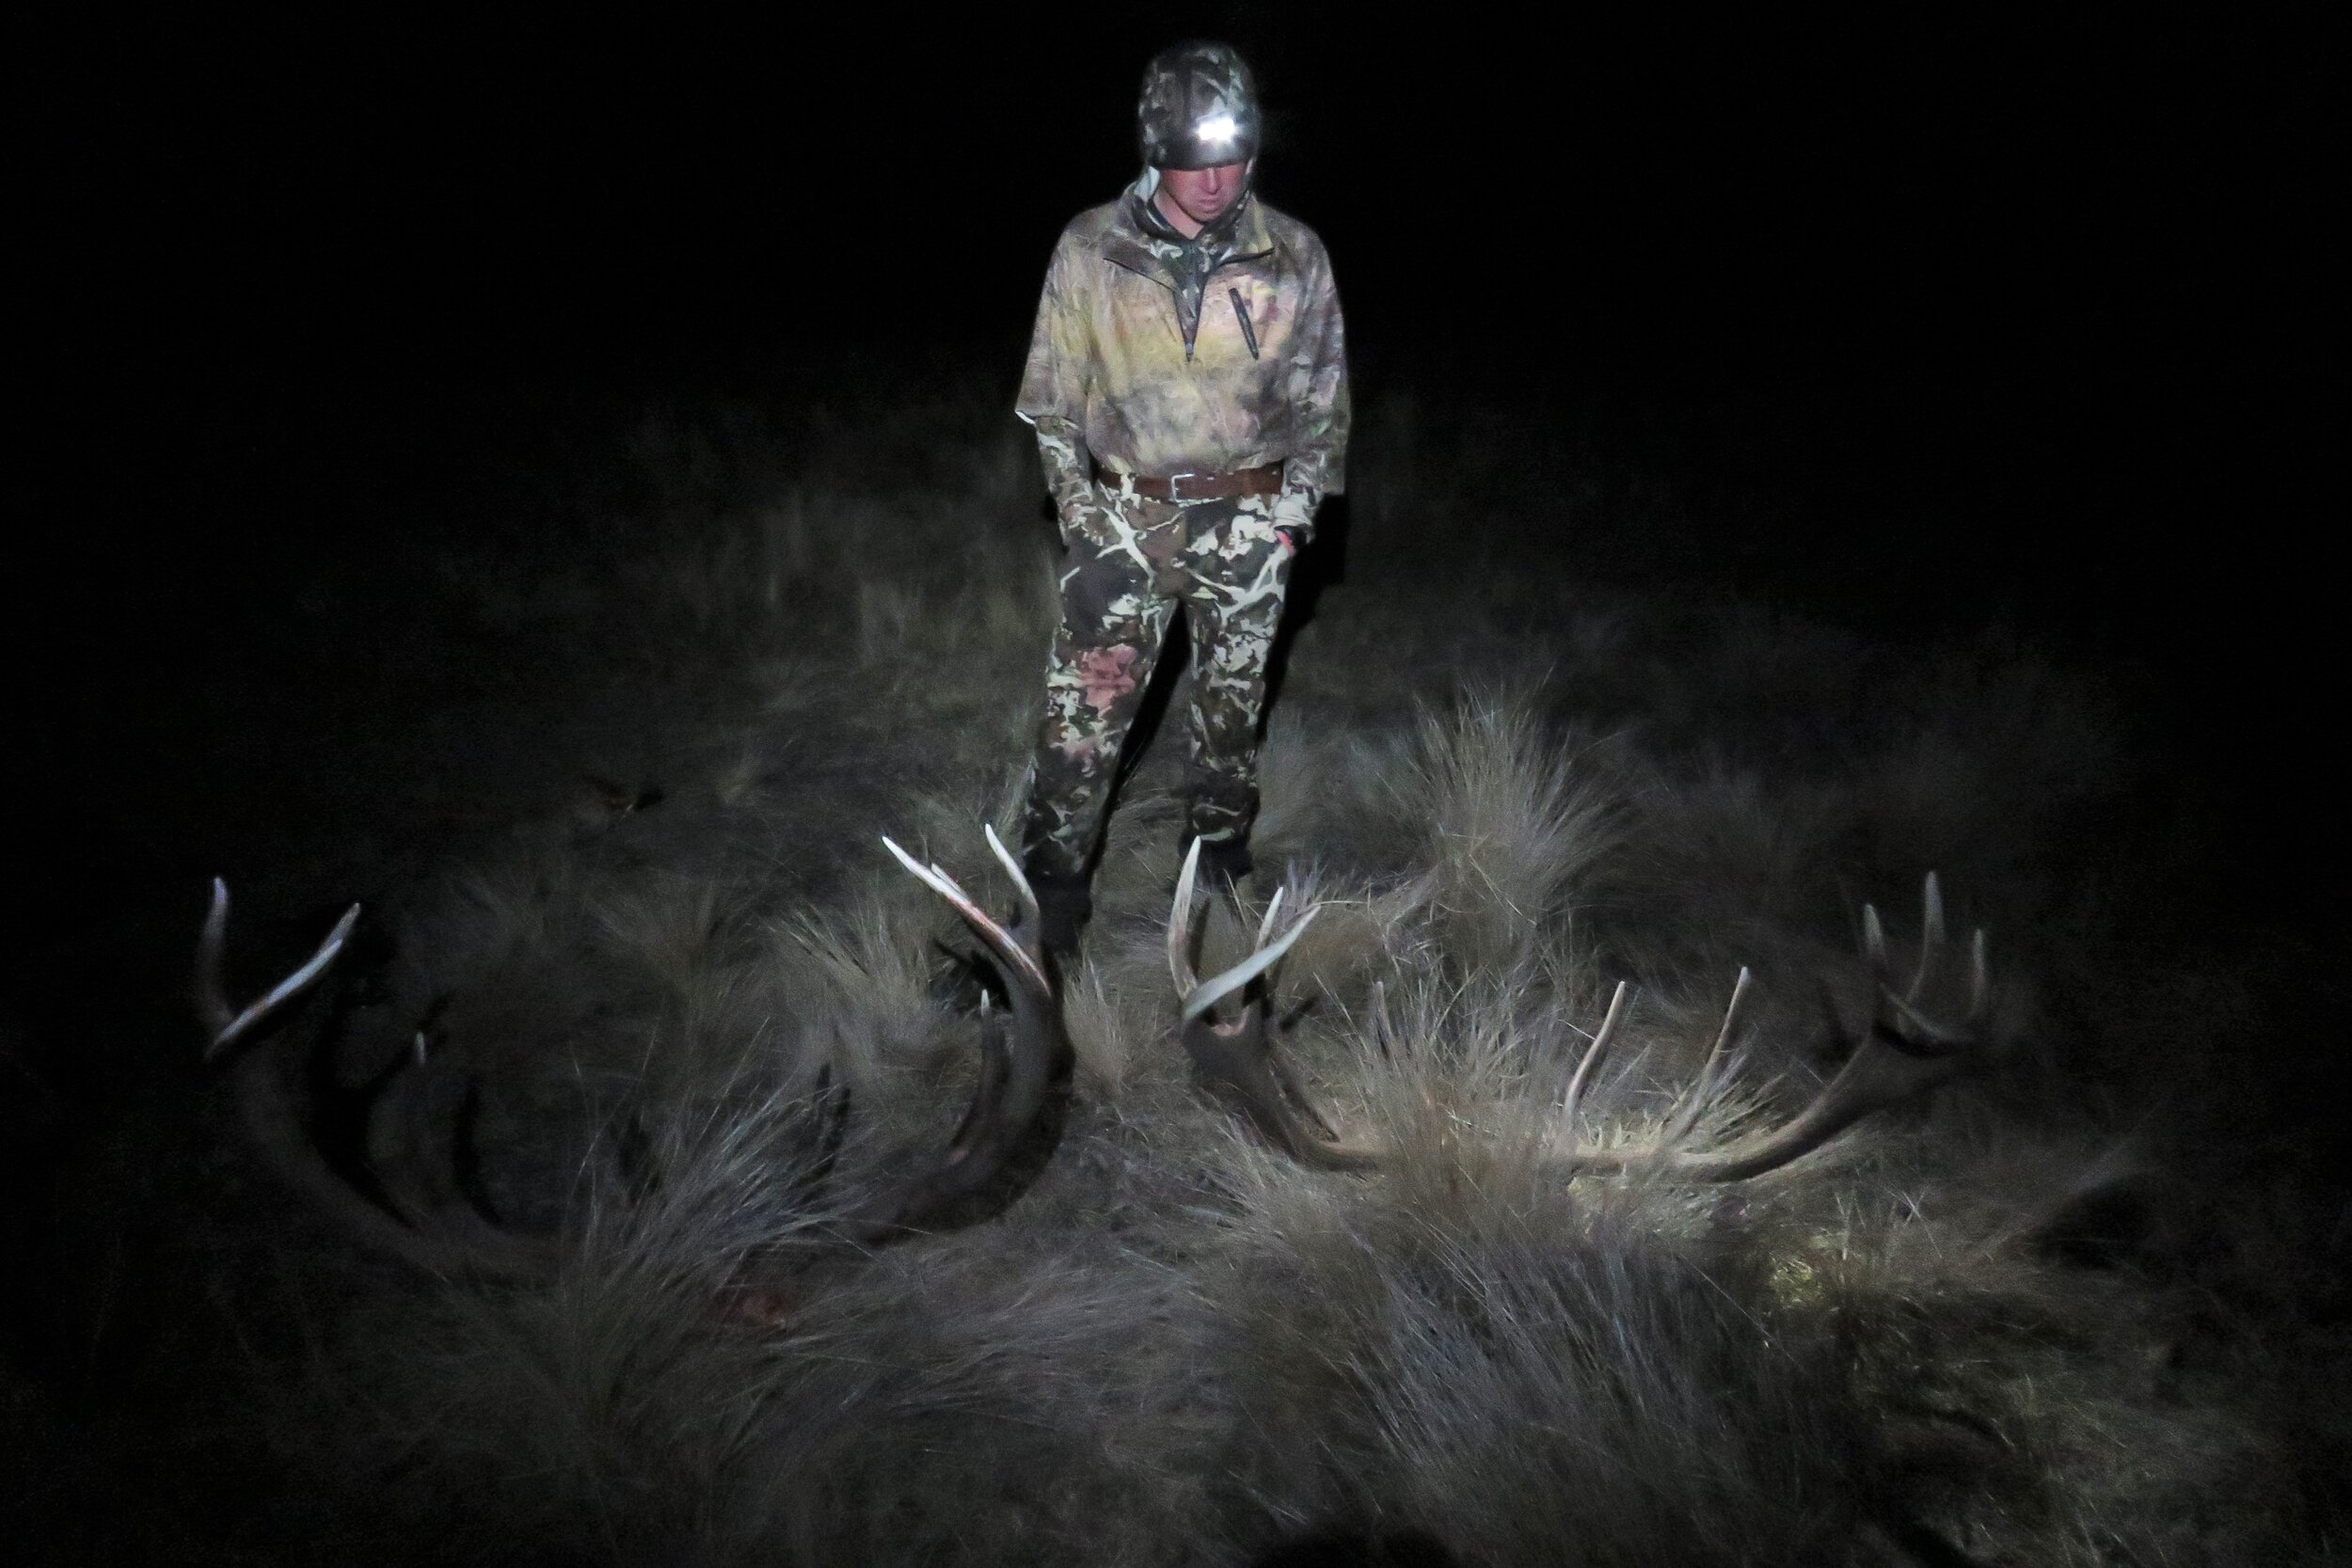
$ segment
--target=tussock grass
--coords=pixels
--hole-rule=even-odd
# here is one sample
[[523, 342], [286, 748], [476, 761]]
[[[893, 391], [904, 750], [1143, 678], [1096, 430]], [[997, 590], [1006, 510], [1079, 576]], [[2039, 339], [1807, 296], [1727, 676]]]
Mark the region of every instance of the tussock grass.
[[[311, 1392], [275, 1425], [287, 1466], [447, 1558], [607, 1561], [1232, 1563], [1308, 1531], [1423, 1532], [1474, 1563], [1864, 1563], [1946, 1548], [1984, 1563], [2243, 1562], [2313, 1553], [2324, 1415], [2265, 1408], [2294, 1382], [2272, 1342], [2286, 1307], [2200, 1308], [2276, 1261], [2214, 1264], [2192, 1220], [2090, 1243], [2089, 1215], [2147, 1213], [2175, 1132], [2119, 1121], [2053, 1069], [2125, 1052], [2164, 1078], [2185, 1005], [2241, 1037], [2260, 1015], [2181, 1000], [2229, 989], [2200, 976], [2096, 1026], [2039, 998], [2114, 965], [2110, 902], [2069, 858], [2134, 766], [2096, 687], [2008, 645], [1898, 654], [1772, 611], [1722, 612], [1560, 582], [1492, 583], [1428, 562], [1418, 542], [1475, 521], [1406, 414], [1373, 409], [1351, 579], [1297, 640], [1269, 737], [1262, 885], [1322, 911], [1286, 968], [1284, 1051], [1322, 1107], [1398, 1151], [1382, 1178], [1318, 1176], [1273, 1158], [1187, 1082], [1163, 951], [1182, 785], [1166, 736], [1127, 780], [1097, 883], [1099, 916], [1065, 990], [1078, 1088], [1061, 1149], [1019, 1203], [986, 1225], [846, 1260], [816, 1246], [827, 1225], [947, 1135], [974, 1081], [971, 945], [950, 914], [882, 859], [883, 832], [1004, 906], [979, 822], [1010, 835], [1054, 599], [1026, 454], [958, 404], [863, 426], [820, 409], [803, 431], [748, 407], [647, 421], [581, 562], [485, 563], [462, 589], [485, 618], [620, 680], [566, 687], [514, 820], [460, 838], [388, 908], [389, 949], [343, 1026], [379, 1053], [423, 1025], [482, 1074], [487, 1156], [516, 1213], [566, 1216], [567, 1265], [544, 1286], [425, 1280], [325, 1314], [303, 1357], [260, 1370]], [[1723, 1141], [1803, 1103], [1867, 1006], [1852, 921], [1871, 898], [1907, 942], [1928, 868], [1996, 933], [2009, 1076], [1892, 1116], [1784, 1171], [1724, 1191], [1543, 1174], [1546, 1148], [1654, 1138], [1692, 1086], [1740, 964], [1758, 988], [1694, 1142]], [[589, 754], [638, 756], [660, 800], [596, 816], [564, 805]], [[1643, 991], [1565, 1128], [1566, 1081], [1619, 978]], [[2297, 1326], [2312, 1380], [2344, 1386], [2341, 1335]], [[847, 1088], [851, 1132], [828, 1168], [818, 1085]], [[331, 1279], [374, 1277], [332, 1254], [289, 1265]], [[1241, 922], [1216, 913], [1210, 959], [1240, 951]], [[859, 487], [870, 471], [930, 475], [889, 495]], [[1603, 499], [1571, 486], [1561, 503], [1588, 522]], [[2298, 1235], [2291, 1202], [2256, 1234]]]
[[1438, 918], [1437, 937], [1445, 951], [1467, 969], [1507, 974], [1528, 966], [1549, 927], [1567, 919], [1580, 894], [1589, 895], [1613, 843], [1613, 804], [1605, 782], [1571, 779], [1563, 746], [1542, 729], [1526, 706], [1499, 694], [1473, 694], [1445, 716], [1425, 709], [1420, 717], [1411, 757], [1396, 784], [1398, 826], [1421, 838], [1415, 858], [1429, 868], [1422, 878], [1422, 897]]

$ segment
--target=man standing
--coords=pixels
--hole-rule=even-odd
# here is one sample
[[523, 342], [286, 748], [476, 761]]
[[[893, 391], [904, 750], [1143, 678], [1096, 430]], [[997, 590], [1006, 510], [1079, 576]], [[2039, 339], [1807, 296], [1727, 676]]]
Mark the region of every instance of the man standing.
[[1024, 829], [1025, 862], [1042, 906], [1045, 946], [1067, 958], [1089, 912], [1089, 874], [1120, 752], [1177, 606], [1184, 607], [1191, 643], [1186, 840], [1198, 837], [1212, 885], [1248, 875], [1248, 834], [1257, 810], [1256, 752], [1267, 663], [1294, 554], [1310, 540], [1320, 499], [1342, 490], [1349, 413], [1341, 313], [1324, 245], [1310, 229], [1259, 202], [1249, 189], [1260, 142], [1261, 112], [1248, 65], [1227, 45], [1193, 42], [1163, 52], [1147, 68], [1138, 112], [1145, 172], [1118, 200], [1084, 213], [1063, 231], [1049, 267], [1016, 411], [1036, 432], [1066, 551], [1059, 574], [1062, 605]]

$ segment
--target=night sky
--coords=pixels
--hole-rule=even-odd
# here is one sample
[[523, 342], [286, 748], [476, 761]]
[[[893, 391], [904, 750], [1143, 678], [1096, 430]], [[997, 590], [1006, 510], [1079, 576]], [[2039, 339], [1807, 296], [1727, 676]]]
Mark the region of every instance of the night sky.
[[947, 24], [879, 10], [858, 26], [782, 10], [740, 32], [675, 23], [201, 15], [32, 27], [12, 55], [17, 252], [34, 259], [11, 311], [33, 409], [10, 485], [22, 562], [59, 552], [37, 602], [82, 659], [148, 659], [210, 592], [218, 616], [268, 598], [215, 590], [366, 531], [354, 513], [462, 490], [532, 419], [714, 394], [789, 399], [868, 373], [996, 378], [1009, 403], [1044, 258], [1061, 223], [1132, 177], [1134, 85], [1152, 51], [1185, 34], [1228, 37], [1256, 62], [1273, 122], [1260, 189], [1324, 233], [1338, 268], [1363, 397], [1407, 393], [1434, 424], [1484, 405], [1540, 415], [1720, 506], [1720, 536], [1682, 544], [1760, 594], [1867, 626], [2013, 624], [2140, 678], [2188, 737], [2292, 771], [2311, 754], [2294, 733], [2334, 700], [2332, 578], [2312, 551], [2329, 422], [2331, 262], [2319, 236], [2342, 186], [2322, 166], [2340, 59], [2316, 24], [2153, 9], [1803, 21], [1659, 13], [1509, 24], [1452, 6], [1405, 26], [1369, 12], [1208, 5], [1174, 23], [1138, 7]]

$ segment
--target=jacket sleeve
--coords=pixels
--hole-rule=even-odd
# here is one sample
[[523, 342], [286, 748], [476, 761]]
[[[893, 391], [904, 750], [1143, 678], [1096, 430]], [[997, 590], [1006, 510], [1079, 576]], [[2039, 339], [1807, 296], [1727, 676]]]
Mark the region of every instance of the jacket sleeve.
[[1051, 260], [1033, 330], [1029, 352], [1016, 404], [1016, 414], [1036, 430], [1045, 480], [1065, 533], [1092, 496], [1092, 462], [1084, 438], [1088, 374], [1091, 361], [1088, 334], [1088, 313], [1081, 291], [1080, 265], [1071, 236], [1064, 234]]
[[1312, 242], [1301, 286], [1301, 329], [1294, 335], [1292, 357], [1288, 370], [1288, 394], [1294, 406], [1297, 439], [1285, 467], [1284, 484], [1273, 506], [1275, 525], [1296, 531], [1302, 544], [1312, 535], [1312, 516], [1323, 497], [1343, 492], [1351, 410], [1345, 356], [1343, 319], [1327, 255], [1318, 238]]

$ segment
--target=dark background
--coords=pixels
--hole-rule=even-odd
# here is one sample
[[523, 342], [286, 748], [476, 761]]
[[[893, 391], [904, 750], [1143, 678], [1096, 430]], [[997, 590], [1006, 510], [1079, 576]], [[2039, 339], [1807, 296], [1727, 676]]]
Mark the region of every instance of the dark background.
[[[457, 559], [544, 562], [584, 520], [550, 473], [615, 462], [647, 407], [851, 405], [929, 384], [1010, 403], [1045, 258], [1062, 223], [1134, 177], [1134, 92], [1146, 57], [1182, 36], [1225, 36], [1253, 59], [1274, 120], [1260, 188], [1329, 242], [1365, 411], [1412, 407], [1425, 486], [1458, 478], [1487, 534], [1429, 540], [1513, 574], [1610, 575], [1645, 594], [1783, 604], [1888, 641], [2010, 636], [2113, 688], [2138, 785], [2052, 875], [2142, 906], [2114, 916], [2131, 976], [2174, 973], [2110, 1031], [2120, 1061], [2055, 1043], [2103, 1103], [2169, 1096], [2208, 1205], [2252, 1214], [2242, 1256], [2262, 1259], [2271, 1169], [2345, 1171], [2338, 1044], [2345, 1013], [2340, 524], [2340, 252], [2342, 52], [2319, 8], [2043, 7], [2028, 21], [1976, 7], [1837, 16], [1589, 10], [1506, 24], [1460, 4], [1406, 11], [1216, 5], [1005, 8], [985, 24], [867, 7], [855, 24], [777, 7], [739, 30], [685, 22], [187, 8], [165, 16], [10, 12], [5, 40], [10, 438], [5, 470], [8, 893], [0, 911], [0, 1247], [28, 1284], [0, 1303], [0, 1352], [54, 1361], [67, 1401], [112, 1378], [130, 1438], [91, 1461], [92, 1495], [126, 1499], [163, 1475], [240, 1516], [246, 1463], [189, 1386], [244, 1387], [207, 1336], [234, 1315], [140, 1280], [187, 1206], [146, 1197], [210, 1185], [193, 1140], [204, 1098], [183, 990], [201, 889], [347, 828], [356, 765], [321, 760], [346, 735], [417, 723], [451, 655], [407, 615]], [[2346, 1185], [2334, 1184], [2288, 1275], [2339, 1269]], [[2158, 1012], [2211, 1008], [2220, 1046], [2184, 1063], [2137, 1053], [2184, 1032]], [[2078, 955], [2036, 955], [2058, 1019], [2116, 992], [2113, 974], [2065, 996]], [[255, 951], [298, 952], [333, 911], [287, 908]], [[463, 796], [481, 759], [456, 755], [419, 794]], [[81, 1307], [122, 1280], [126, 1328]], [[1346, 560], [1336, 537], [1301, 572]]]
[[[878, 8], [855, 26], [779, 9], [746, 30], [645, 21], [221, 15], [18, 24], [11, 103], [20, 441], [8, 479], [21, 670], [43, 713], [31, 755], [59, 779], [103, 765], [87, 710], [166, 669], [183, 641], [278, 612], [279, 587], [333, 558], [424, 551], [469, 525], [532, 443], [660, 399], [827, 397], [890, 375], [994, 378], [1009, 402], [1044, 257], [1061, 222], [1131, 178], [1134, 86], [1149, 53], [1186, 34], [1229, 37], [1256, 63], [1274, 120], [1260, 189], [1322, 231], [1334, 252], [1365, 400], [1407, 393], [1428, 428], [1502, 406], [1608, 471], [1661, 477], [1692, 496], [1688, 536], [1653, 543], [1694, 592], [1755, 594], [1893, 635], [2003, 623], [2112, 670], [2229, 802], [2249, 865], [2341, 849], [2342, 829], [2300, 814], [2340, 689], [2318, 476], [2341, 440], [2325, 355], [2341, 261], [2319, 238], [2343, 191], [2322, 164], [2342, 63], [2314, 9], [2239, 17], [2157, 9], [1745, 20], [1656, 11], [1505, 24], [1460, 6], [1391, 16], [1212, 4], [1175, 18], [1127, 6], [950, 24]], [[1515, 570], [1574, 569], [1578, 543], [1519, 540]]]

